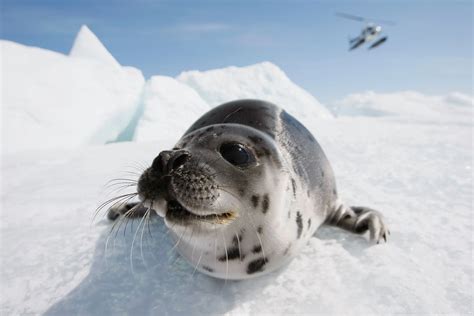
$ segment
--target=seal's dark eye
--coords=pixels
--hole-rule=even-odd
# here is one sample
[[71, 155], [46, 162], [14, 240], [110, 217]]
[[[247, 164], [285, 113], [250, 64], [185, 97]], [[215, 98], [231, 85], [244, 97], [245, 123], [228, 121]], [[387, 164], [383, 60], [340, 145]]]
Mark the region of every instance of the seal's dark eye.
[[251, 156], [249, 152], [245, 148], [243, 145], [236, 143], [226, 143], [221, 145], [220, 150], [222, 157], [230, 163], [236, 166], [243, 166], [248, 164], [251, 160]]

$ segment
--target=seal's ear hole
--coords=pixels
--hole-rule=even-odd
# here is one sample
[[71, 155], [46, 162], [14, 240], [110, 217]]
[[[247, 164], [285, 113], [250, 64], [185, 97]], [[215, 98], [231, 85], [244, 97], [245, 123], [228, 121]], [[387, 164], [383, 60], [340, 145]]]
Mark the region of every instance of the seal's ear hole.
[[241, 167], [245, 167], [254, 161], [253, 157], [250, 150], [246, 149], [242, 144], [236, 143], [225, 143], [220, 146], [219, 151], [222, 157], [227, 161], [233, 165]]

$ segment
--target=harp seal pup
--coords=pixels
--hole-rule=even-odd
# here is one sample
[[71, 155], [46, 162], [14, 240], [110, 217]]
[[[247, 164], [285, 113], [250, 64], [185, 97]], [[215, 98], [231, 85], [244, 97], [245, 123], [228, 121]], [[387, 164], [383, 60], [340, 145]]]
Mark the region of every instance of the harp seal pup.
[[[245, 279], [261, 275], [282, 267], [298, 254], [300, 250], [322, 224], [329, 224], [360, 234], [368, 232], [374, 242], [386, 241], [389, 232], [380, 213], [367, 207], [349, 207], [339, 201], [333, 171], [321, 147], [311, 133], [297, 120], [282, 109], [268, 102], [257, 100], [238, 100], [221, 105], [211, 110], [198, 119], [185, 133], [173, 149], [160, 152], [138, 180], [137, 191], [141, 202], [133, 207], [129, 205], [124, 209], [142, 215], [146, 209], [152, 209], [164, 219], [179, 253], [198, 270], [214, 277], [226, 279]], [[111, 209], [108, 217], [114, 219], [125, 210]]]

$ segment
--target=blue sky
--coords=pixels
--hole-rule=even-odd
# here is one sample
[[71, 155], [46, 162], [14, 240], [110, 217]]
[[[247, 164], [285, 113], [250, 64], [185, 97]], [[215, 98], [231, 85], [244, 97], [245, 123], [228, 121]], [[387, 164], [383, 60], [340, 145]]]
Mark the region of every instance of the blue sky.
[[[143, 0], [127, 1], [54, 0], [46, 1], [3, 0], [1, 38], [67, 53], [81, 24], [87, 24], [106, 46], [121, 64], [139, 67], [147, 77], [156, 74], [174, 76], [185, 70], [204, 70], [232, 65], [242, 66], [268, 60], [281, 67], [291, 79], [323, 102], [329, 102], [350, 93], [369, 90], [388, 92], [410, 89], [430, 94], [441, 94], [456, 91], [472, 94], [472, 45], [473, 41], [472, 20], [472, 1], [272, 1], [160, 1]], [[348, 35], [356, 35], [362, 27], [360, 23], [339, 18], [333, 14], [338, 11], [395, 21], [397, 25], [384, 27], [389, 37], [387, 43], [376, 50], [368, 51], [364, 48], [351, 52], [346, 51]]]

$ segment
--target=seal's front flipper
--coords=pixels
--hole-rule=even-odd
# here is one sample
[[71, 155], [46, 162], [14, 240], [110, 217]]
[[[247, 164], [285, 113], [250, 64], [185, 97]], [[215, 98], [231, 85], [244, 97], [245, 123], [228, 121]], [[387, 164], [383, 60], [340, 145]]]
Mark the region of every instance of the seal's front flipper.
[[325, 223], [331, 225], [336, 226], [355, 233], [362, 234], [370, 230], [370, 239], [378, 244], [383, 239], [386, 243], [387, 237], [390, 233], [387, 226], [384, 222], [384, 219], [381, 213], [367, 207], [361, 207], [357, 206], [347, 207], [341, 204], [335, 211], [328, 216]]
[[136, 202], [129, 202], [131, 203], [122, 204], [113, 207], [108, 210], [107, 218], [112, 221], [116, 220], [119, 216], [123, 215], [129, 218], [140, 218], [144, 216], [147, 211], [148, 208], [142, 205], [138, 205], [142, 203]]

